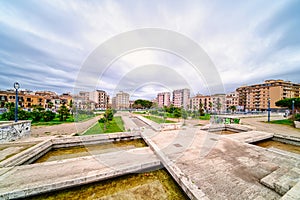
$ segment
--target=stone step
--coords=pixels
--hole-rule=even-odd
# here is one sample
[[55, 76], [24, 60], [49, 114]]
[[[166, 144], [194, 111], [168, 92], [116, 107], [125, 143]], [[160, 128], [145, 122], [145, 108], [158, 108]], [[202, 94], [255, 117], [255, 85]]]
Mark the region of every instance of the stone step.
[[284, 195], [286, 193], [300, 181], [300, 169], [298, 168], [293, 168], [290, 170], [282, 176], [279, 179], [275, 184], [275, 191], [282, 195]]
[[286, 194], [286, 193], [300, 181], [300, 169], [295, 167], [295, 168], [290, 169], [284, 168], [279, 168], [260, 180], [261, 183], [266, 186], [274, 190], [278, 193], [282, 195]]

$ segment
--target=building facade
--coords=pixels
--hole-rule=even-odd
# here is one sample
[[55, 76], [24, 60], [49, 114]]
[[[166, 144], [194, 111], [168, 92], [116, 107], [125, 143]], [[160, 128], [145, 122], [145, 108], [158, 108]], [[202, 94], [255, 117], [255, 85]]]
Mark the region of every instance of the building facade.
[[189, 106], [190, 102], [190, 90], [188, 89], [181, 89], [177, 90], [174, 90], [173, 93], [173, 102], [172, 100], [174, 107], [182, 108], [187, 109], [188, 109], [190, 105]]
[[170, 106], [171, 102], [170, 100], [171, 98], [171, 93], [169, 92], [161, 92], [163, 93], [158, 93], [157, 96], [157, 105], [159, 108], [163, 108], [165, 106]]
[[[88, 100], [89, 100], [95, 103], [95, 108], [98, 109], [103, 110], [107, 109], [109, 102], [109, 96], [105, 91], [101, 90], [94, 90], [96, 91], [89, 92], [89, 95]], [[82, 93], [85, 95], [87, 94]], [[86, 98], [86, 96], [83, 97]]]
[[233, 105], [236, 109], [237, 110], [239, 110], [240, 106], [239, 108], [239, 96], [238, 92], [234, 91], [236, 92], [233, 92], [226, 94], [226, 110], [229, 111]]
[[121, 91], [120, 92], [116, 94], [116, 96], [112, 98], [112, 106], [114, 109], [121, 110], [125, 110], [130, 108], [129, 95], [130, 94]]
[[274, 104], [278, 101], [287, 98], [298, 98], [300, 91], [300, 84], [293, 83], [289, 81], [277, 80], [267, 80], [261, 84], [257, 84], [249, 86], [244, 86], [237, 88], [237, 90], [239, 97], [239, 105], [243, 107], [245, 111], [264, 111], [268, 109], [268, 101], [270, 101], [270, 109], [276, 109], [280, 108]]

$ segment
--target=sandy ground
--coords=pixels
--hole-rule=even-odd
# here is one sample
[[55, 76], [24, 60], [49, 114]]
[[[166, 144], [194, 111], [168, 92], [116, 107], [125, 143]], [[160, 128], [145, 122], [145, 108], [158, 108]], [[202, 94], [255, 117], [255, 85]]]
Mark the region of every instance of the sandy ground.
[[99, 118], [99, 116], [97, 116], [89, 120], [81, 122], [67, 123], [58, 125], [48, 126], [32, 126], [31, 135], [31, 137], [40, 137], [51, 136], [64, 135], [68, 135], [76, 133], [80, 133], [82, 132], [91, 126], [96, 123]]
[[[258, 131], [263, 131], [277, 134], [293, 136], [298, 137], [300, 137], [300, 129], [297, 129], [291, 126], [286, 125], [274, 124], [270, 124], [266, 123], [267, 119], [267, 117], [258, 117], [256, 118], [243, 118], [241, 121], [242, 124], [249, 125], [253, 127]], [[271, 120], [276, 120], [285, 119], [285, 118], [281, 116], [277, 116], [275, 117], [271, 117]]]

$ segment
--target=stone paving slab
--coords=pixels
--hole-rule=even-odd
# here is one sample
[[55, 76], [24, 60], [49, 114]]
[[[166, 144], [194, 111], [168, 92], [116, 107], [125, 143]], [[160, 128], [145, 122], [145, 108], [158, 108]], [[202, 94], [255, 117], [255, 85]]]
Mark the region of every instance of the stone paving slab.
[[260, 131], [247, 131], [249, 132], [244, 132], [232, 134], [224, 136], [222, 137], [225, 137], [240, 141], [241, 142], [251, 143], [267, 139], [271, 138], [275, 135], [272, 133], [271, 133]]
[[158, 159], [150, 149], [149, 147], [141, 148], [98, 155], [58, 161], [48, 162], [23, 166], [18, 166], [4, 172], [0, 177], [0, 199], [14, 198], [18, 198], [43, 192], [48, 192], [54, 190], [78, 185], [92, 182], [109, 178], [127, 173], [133, 172], [151, 167], [156, 167], [160, 165], [160, 161]]
[[[200, 130], [188, 130], [184, 131], [169, 131], [153, 134], [148, 136], [150, 140], [156, 144], [162, 153], [170, 159], [170, 163], [175, 165], [184, 175], [210, 199], [280, 199], [282, 195], [260, 183], [260, 180], [267, 176], [280, 167], [289, 170], [300, 166], [300, 160], [298, 159], [289, 157], [269, 151], [263, 148], [258, 148], [255, 146], [243, 142], [250, 140], [249, 133], [244, 133], [244, 137], [238, 136], [239, 140], [208, 133]], [[272, 134], [260, 132], [251, 132], [253, 137], [263, 136], [264, 137], [272, 137]], [[176, 152], [176, 148], [181, 149]], [[238, 134], [232, 134], [231, 136]]]

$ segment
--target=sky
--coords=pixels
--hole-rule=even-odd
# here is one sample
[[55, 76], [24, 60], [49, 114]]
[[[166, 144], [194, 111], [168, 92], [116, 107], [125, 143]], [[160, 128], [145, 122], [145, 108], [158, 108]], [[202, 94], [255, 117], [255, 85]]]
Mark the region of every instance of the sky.
[[[141, 98], [150, 99], [155, 98], [158, 92], [169, 91], [182, 88], [190, 88], [193, 94], [199, 93], [206, 94], [228, 92], [233, 92], [238, 86], [260, 83], [267, 79], [282, 79], [300, 83], [300, 0], [250, 0], [240, 1], [236, 0], [156, 1], [131, 1], [127, 0], [113, 1], [71, 0], [67, 1], [55, 0], [40, 0], [32, 1], [10, 0], [0, 2], [0, 90], [13, 89], [13, 82], [20, 82], [21, 89], [38, 90], [50, 90], [59, 93], [68, 92], [75, 93], [81, 90], [89, 90], [102, 89], [113, 95], [120, 90], [130, 93], [132, 99]], [[157, 29], [168, 33], [164, 37], [156, 36], [149, 39], [150, 32], [140, 34], [142, 29]], [[128, 40], [127, 32], [138, 32], [137, 36]], [[222, 85], [218, 90], [213, 89], [215, 81]], [[137, 49], [134, 45], [140, 42], [147, 45]], [[193, 57], [201, 58], [201, 63], [195, 64]], [[155, 43], [150, 45], [145, 40]], [[168, 48], [158, 47], [168, 45]], [[116, 39], [123, 36], [123, 40]], [[177, 48], [185, 49], [184, 52]]]

